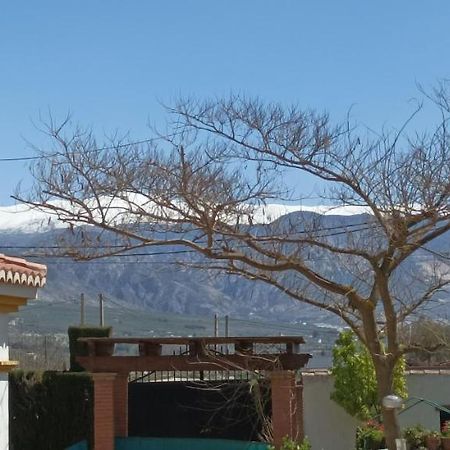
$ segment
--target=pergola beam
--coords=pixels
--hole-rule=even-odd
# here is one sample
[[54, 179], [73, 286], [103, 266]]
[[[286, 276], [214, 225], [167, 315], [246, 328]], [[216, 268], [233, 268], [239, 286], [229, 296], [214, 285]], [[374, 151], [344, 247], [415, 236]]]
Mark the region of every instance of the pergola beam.
[[281, 354], [277, 355], [269, 354], [247, 355], [239, 355], [233, 354], [229, 355], [195, 357], [180, 355], [144, 356], [97, 356], [77, 357], [77, 362], [90, 372], [110, 372], [117, 373], [127, 371], [205, 371], [238, 370], [264, 370], [268, 371], [277, 370], [296, 370], [305, 366], [312, 355], [306, 354]]

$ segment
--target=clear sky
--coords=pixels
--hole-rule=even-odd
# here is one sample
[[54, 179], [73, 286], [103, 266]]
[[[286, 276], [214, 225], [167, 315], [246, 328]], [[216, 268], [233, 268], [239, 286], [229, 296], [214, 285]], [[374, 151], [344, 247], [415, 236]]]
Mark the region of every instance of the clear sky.
[[[292, 102], [329, 111], [336, 119], [342, 119], [351, 105], [354, 118], [373, 127], [400, 125], [412, 109], [409, 99], [418, 96], [416, 82], [430, 87], [439, 79], [450, 77], [450, 2], [446, 0], [340, 0], [214, 0], [191, 0], [25, 1], [2, 2], [0, 13], [0, 157], [26, 156], [32, 154], [24, 139], [40, 144], [43, 139], [31, 124], [49, 109], [60, 118], [70, 109], [77, 121], [94, 126], [99, 131], [129, 130], [136, 139], [148, 138], [147, 122], [160, 122], [162, 113], [159, 101], [167, 102], [179, 95], [212, 96], [236, 91], [288, 104]], [[23, 163], [0, 163], [0, 204], [11, 204], [9, 196], [20, 179], [27, 181], [27, 170]], [[429, 118], [424, 114], [421, 119], [426, 123]]]

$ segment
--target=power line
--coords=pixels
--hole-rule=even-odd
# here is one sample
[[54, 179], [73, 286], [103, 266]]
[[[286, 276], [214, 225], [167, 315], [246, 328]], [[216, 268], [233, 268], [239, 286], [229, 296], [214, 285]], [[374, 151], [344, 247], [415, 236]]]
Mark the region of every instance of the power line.
[[[121, 253], [109, 255], [95, 255], [91, 257], [92, 259], [109, 258], [123, 258], [149, 256], [155, 256], [179, 254], [194, 254], [203, 255], [200, 251], [192, 249], [188, 250], [179, 250], [152, 252], [135, 253]], [[105, 249], [124, 248], [120, 245], [107, 245], [103, 246], [0, 246], [0, 249], [9, 249], [16, 248], [33, 250], [46, 249]], [[73, 255], [43, 254], [30, 254], [26, 253], [20, 256], [31, 258], [58, 258], [60, 259], [73, 258]], [[147, 261], [145, 263], [175, 264], [192, 263], [192, 261], [185, 262], [177, 261], [172, 262], [168, 261], [155, 262]], [[331, 237], [347, 233], [347, 230], [320, 236], [322, 238], [327, 237]], [[320, 258], [307, 258], [306, 261], [316, 261], [326, 259], [324, 256]], [[92, 260], [75, 260], [69, 264], [78, 262], [93, 263]], [[366, 227], [358, 230], [351, 230], [354, 232], [369, 230], [371, 227]], [[116, 262], [106, 261], [98, 261], [98, 263], [107, 263], [111, 264]], [[244, 248], [249, 248], [246, 244], [241, 244], [237, 247]], [[350, 224], [347, 226], [358, 226], [362, 224]], [[147, 247], [154, 246], [153, 244], [149, 244]], [[208, 259], [208, 256], [202, 255], [207, 259]], [[133, 263], [140, 263], [138, 260]], [[126, 247], [123, 252], [127, 252]], [[127, 263], [132, 263], [132, 261], [127, 261]]]
[[[154, 142], [152, 141], [163, 139], [158, 137], [159, 138], [152, 138], [130, 142], [125, 144], [119, 144], [112, 146], [106, 146], [92, 149], [86, 151], [91, 152], [99, 152], [107, 150], [113, 150], [123, 148], [130, 147], [134, 145], [137, 145]], [[30, 161], [48, 158], [48, 155], [34, 155], [36, 156], [12, 157], [6, 157], [0, 158], [0, 162], [11, 162]], [[81, 153], [78, 151], [74, 151], [71, 153]]]
[[[57, 249], [111, 249], [122, 248], [127, 251], [126, 245], [114, 244], [109, 244], [107, 245], [1, 245], [0, 249], [50, 249], [48, 250]], [[293, 235], [314, 233], [339, 229], [357, 227], [361, 226], [361, 229], [353, 230], [350, 232], [357, 232], [370, 230], [372, 227], [364, 227], [364, 225], [372, 225], [377, 226], [377, 224], [370, 224], [370, 222], [360, 222], [362, 223], [346, 224], [338, 226], [318, 228], [313, 231], [301, 230], [289, 235], [277, 235], [259, 236], [259, 240], [266, 239], [268, 243], [272, 239], [287, 237], [285, 238], [288, 239]], [[314, 236], [321, 238], [332, 237], [347, 233], [347, 231], [339, 231], [341, 232], [332, 233], [319, 236]], [[174, 253], [198, 253], [198, 250], [181, 250]], [[159, 245], [151, 243], [144, 245], [140, 245], [140, 247], [149, 247]], [[219, 243], [227, 240], [223, 238], [215, 240]], [[155, 252], [151, 254], [165, 254], [171, 252]], [[255, 241], [258, 241], [258, 236], [255, 236]], [[51, 255], [38, 255], [41, 256], [53, 256]], [[239, 240], [246, 239], [244, 237]]]
[[424, 246], [421, 246], [420, 248], [429, 253], [437, 257], [441, 258], [445, 260], [450, 260], [450, 256], [442, 254], [442, 253], [435, 251]]
[[[165, 251], [155, 252], [133, 253], [121, 253], [104, 256], [102, 258], [117, 258], [121, 257], [142, 256], [153, 256], [164, 255], [179, 254], [194, 253], [199, 254], [199, 252], [195, 250], [178, 250], [176, 251]], [[74, 256], [72, 255], [45, 254], [24, 254], [23, 256], [29, 257], [52, 258], [70, 258]], [[85, 247], [79, 247], [79, 249], [83, 249]], [[108, 247], [104, 247], [107, 249]]]
[[[355, 230], [356, 232], [361, 231], [369, 230], [372, 226], [379, 226], [379, 224], [364, 221], [364, 222], [344, 224], [328, 227], [315, 228], [314, 230], [300, 230], [290, 234], [280, 235], [255, 236], [256, 240], [263, 238], [267, 238], [267, 239], [279, 237], [285, 237], [287, 238], [292, 235], [303, 234], [317, 233], [317, 232], [338, 230], [338, 229], [358, 227], [363, 227], [361, 230]], [[13, 248], [43, 248], [48, 249], [71, 248], [77, 247], [84, 248], [120, 248], [124, 246], [119, 244], [115, 245], [109, 244], [107, 245], [97, 245], [77, 246], [67, 245], [63, 246], [57, 245], [44, 245], [36, 246], [20, 245], [0, 246], [0, 249]], [[329, 235], [318, 236], [323, 237], [334, 236], [334, 233]], [[224, 241], [223, 237], [217, 241]], [[370, 227], [364, 227], [366, 225], [370, 225]], [[148, 244], [149, 246], [154, 244]]]
[[[197, 262], [190, 260], [175, 260], [167, 261], [169, 260], [149, 261], [138, 260], [128, 261], [130, 260], [122, 261], [108, 261], [104, 259], [100, 260], [92, 260], [56, 261], [57, 258], [63, 259], [67, 259], [67, 257], [60, 256], [50, 261], [45, 261], [45, 265], [72, 265], [76, 264], [91, 265], [128, 265], [132, 264], [149, 265], [182, 265], [187, 266], [197, 264]], [[327, 259], [326, 257], [321, 257], [319, 258], [311, 258], [304, 260], [311, 262], [321, 261]], [[206, 269], [223, 269], [223, 266], [215, 266], [214, 264], [210, 264]], [[44, 259], [41, 255], [23, 255], [29, 258], [37, 258]], [[130, 256], [128, 255], [116, 255], [116, 257], [121, 256]], [[150, 254], [145, 256], [151, 256]]]
[[[146, 265], [185, 265], [192, 264], [192, 261], [122, 261], [124, 262], [118, 261], [77, 261], [80, 263], [87, 265], [118, 265], [123, 264], [129, 265], [133, 264]], [[48, 265], [58, 265], [56, 266], [65, 265], [71, 265], [78, 262], [70, 261], [56, 261], [46, 261], [45, 264]], [[35, 256], [31, 256], [29, 257], [38, 258]], [[211, 269], [214, 269], [214, 266], [211, 266]]]

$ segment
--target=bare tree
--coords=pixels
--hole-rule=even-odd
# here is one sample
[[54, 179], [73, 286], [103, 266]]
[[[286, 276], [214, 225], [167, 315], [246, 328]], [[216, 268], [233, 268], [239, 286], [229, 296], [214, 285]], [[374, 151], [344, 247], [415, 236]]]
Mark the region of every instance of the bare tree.
[[[53, 214], [70, 228], [73, 242], [78, 242], [72, 254], [79, 258], [97, 258], [147, 246], [185, 246], [209, 259], [208, 267], [269, 284], [297, 301], [321, 308], [340, 317], [367, 347], [374, 362], [380, 399], [392, 393], [393, 373], [397, 360], [415, 348], [400, 343], [399, 329], [408, 317], [428, 305], [449, 283], [448, 268], [442, 255], [426, 247], [450, 229], [450, 153], [447, 127], [446, 90], [435, 92], [443, 119], [431, 133], [407, 135], [405, 129], [375, 137], [346, 124], [334, 126], [327, 115], [236, 96], [208, 101], [181, 100], [169, 109], [169, 133], [157, 135], [153, 141], [134, 143], [116, 138], [101, 149], [90, 130], [70, 126], [69, 119], [59, 126], [50, 121], [47, 128], [53, 147], [49, 150], [39, 150], [41, 156], [31, 168], [36, 184], [28, 195], [16, 194], [17, 199]], [[323, 185], [323, 199], [326, 204], [361, 208], [367, 213], [356, 223], [325, 226], [320, 215], [294, 214], [275, 220], [267, 216], [270, 202], [297, 200], [292, 176], [318, 179]], [[388, 447], [393, 450], [399, 431], [394, 411], [382, 408]], [[412, 255], [426, 253], [432, 262], [420, 274], [407, 263]], [[115, 236], [114, 246], [102, 244]], [[325, 257], [333, 266], [319, 264]]]

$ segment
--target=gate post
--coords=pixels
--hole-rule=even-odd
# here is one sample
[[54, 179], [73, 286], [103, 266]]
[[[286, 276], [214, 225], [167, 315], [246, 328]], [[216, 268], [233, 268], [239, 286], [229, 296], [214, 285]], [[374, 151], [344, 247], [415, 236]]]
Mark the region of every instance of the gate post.
[[114, 403], [114, 392], [116, 373], [92, 373], [94, 384], [94, 450], [114, 450], [114, 430], [115, 426]]
[[114, 408], [115, 430], [115, 436], [120, 437], [128, 437], [128, 373], [118, 373], [115, 379], [114, 384]]
[[295, 371], [287, 370], [279, 370], [271, 373], [271, 388], [272, 410], [272, 420], [274, 445], [276, 449], [280, 448], [284, 437], [288, 437], [294, 440], [300, 440], [303, 438], [302, 421], [302, 398], [301, 385], [296, 386], [296, 376]]

